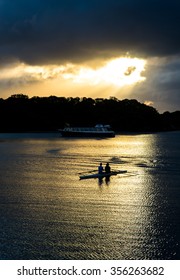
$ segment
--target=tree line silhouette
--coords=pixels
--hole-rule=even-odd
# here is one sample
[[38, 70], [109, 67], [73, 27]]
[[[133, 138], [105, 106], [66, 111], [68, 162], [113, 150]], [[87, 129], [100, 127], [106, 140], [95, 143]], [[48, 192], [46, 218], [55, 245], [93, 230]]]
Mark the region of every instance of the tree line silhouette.
[[18, 132], [41, 131], [56, 131], [60, 128], [62, 128], [68, 124], [71, 126], [94, 126], [97, 124], [109, 124], [116, 132], [151, 132], [173, 130], [180, 130], [180, 110], [172, 113], [168, 112], [161, 114], [154, 108], [141, 103], [134, 99], [128, 100], [130, 99], [119, 100], [114, 97], [107, 99], [99, 98], [95, 99], [83, 97], [85, 98], [75, 97], [77, 98], [68, 97], [70, 98], [52, 96], [46, 97], [34, 97], [30, 98], [26, 95], [22, 94], [15, 94], [6, 99], [0, 99], [0, 132]]

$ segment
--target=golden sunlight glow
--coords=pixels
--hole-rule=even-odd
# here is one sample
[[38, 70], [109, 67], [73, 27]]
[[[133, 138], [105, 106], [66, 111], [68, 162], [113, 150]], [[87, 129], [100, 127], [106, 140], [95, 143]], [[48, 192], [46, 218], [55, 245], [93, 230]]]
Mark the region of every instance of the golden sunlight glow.
[[62, 65], [50, 65], [34, 66], [23, 63], [18, 62], [13, 64], [6, 67], [0, 71], [0, 82], [2, 83], [21, 84], [28, 85], [28, 83], [40, 83], [46, 81], [50, 81], [54, 80], [54, 82], [58, 83], [60, 88], [61, 83], [63, 80], [72, 85], [79, 84], [87, 86], [89, 85], [104, 86], [114, 86], [118, 88], [135, 84], [144, 81], [146, 78], [142, 74], [145, 70], [146, 61], [142, 59], [125, 57], [122, 57], [109, 60], [105, 62], [100, 61], [100, 62], [96, 64], [96, 67], [92, 66], [85, 66], [87, 65], [91, 65], [91, 63], [85, 65], [83, 64], [75, 64], [69, 63]]
[[99, 84], [107, 84], [114, 85], [120, 87], [122, 87], [126, 85], [131, 85], [135, 83], [144, 81], [146, 77], [142, 77], [141, 74], [145, 69], [145, 64], [146, 64], [145, 60], [140, 59], [136, 58], [118, 58], [109, 61], [102, 67], [96, 69], [80, 66], [76, 73], [72, 73], [69, 78], [73, 79], [75, 81], [73, 82], [82, 83], [87, 83], [96, 85]]
[[58, 75], [63, 73], [66, 68], [66, 72], [68, 68], [68, 64], [66, 67], [64, 66], [49, 65], [45, 66], [31, 66], [24, 63], [16, 63], [18, 64], [13, 64], [6, 68], [1, 70], [0, 75], [0, 80], [7, 79], [28, 77], [35, 80], [45, 80], [53, 78], [56, 78]]

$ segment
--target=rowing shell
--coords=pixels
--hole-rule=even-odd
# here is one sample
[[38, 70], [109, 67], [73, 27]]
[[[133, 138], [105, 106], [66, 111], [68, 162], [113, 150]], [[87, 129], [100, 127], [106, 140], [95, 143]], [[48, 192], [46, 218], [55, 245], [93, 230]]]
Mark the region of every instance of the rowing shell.
[[113, 171], [110, 173], [106, 173], [98, 174], [100, 173], [86, 175], [82, 175], [78, 178], [80, 178], [80, 180], [85, 179], [100, 178], [99, 179], [106, 177], [108, 177], [119, 174], [123, 174], [127, 172], [127, 170], [122, 170], [118, 171]]

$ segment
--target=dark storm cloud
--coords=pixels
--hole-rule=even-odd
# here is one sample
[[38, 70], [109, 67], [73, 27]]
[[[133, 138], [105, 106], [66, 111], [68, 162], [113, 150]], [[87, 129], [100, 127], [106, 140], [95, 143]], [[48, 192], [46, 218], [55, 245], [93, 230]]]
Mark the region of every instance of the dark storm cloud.
[[141, 0], [59, 0], [33, 0], [29, 1], [19, 0], [0, 0], [0, 61], [2, 62], [8, 59], [17, 59], [30, 63], [50, 63], [63, 60], [80, 60], [103, 55], [108, 55], [124, 53], [128, 51], [133, 54], [147, 57], [152, 56], [164, 56], [178, 54], [180, 51], [180, 38], [179, 33], [180, 19], [179, 15], [180, 7], [180, 2], [173, 0], [168, 1], [152, 0], [147, 1]]
[[133, 92], [130, 97], [137, 99], [143, 103], [146, 99], [152, 101], [156, 108], [161, 112], [166, 111], [164, 110], [173, 111], [180, 110], [180, 78], [179, 80], [180, 74], [180, 58], [176, 56], [168, 58], [155, 58], [151, 60], [147, 66], [146, 75], [146, 81], [142, 83], [137, 84]]

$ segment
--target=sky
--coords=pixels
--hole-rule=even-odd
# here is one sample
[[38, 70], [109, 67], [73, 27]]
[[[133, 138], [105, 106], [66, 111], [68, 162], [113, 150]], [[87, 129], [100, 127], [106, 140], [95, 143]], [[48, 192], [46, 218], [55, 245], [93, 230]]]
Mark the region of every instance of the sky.
[[22, 93], [30, 96], [51, 96], [106, 98], [115, 97], [121, 100], [126, 98], [131, 99], [136, 99], [141, 102], [154, 107], [161, 113], [167, 111], [172, 112], [180, 109], [180, 0], [174, 0], [93, 0], [0, 0], [0, 98], [6, 98], [14, 94]]

